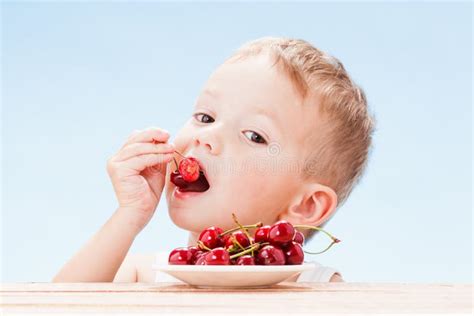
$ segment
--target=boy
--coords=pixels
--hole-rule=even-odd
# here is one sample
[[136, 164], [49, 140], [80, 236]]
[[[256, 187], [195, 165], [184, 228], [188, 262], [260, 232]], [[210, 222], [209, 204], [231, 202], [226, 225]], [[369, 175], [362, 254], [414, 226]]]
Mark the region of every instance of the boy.
[[[107, 166], [119, 204], [118, 209], [100, 230], [56, 275], [54, 282], [105, 282], [109, 281], [152, 282], [154, 277], [151, 268], [153, 256], [126, 256], [135, 237], [151, 219], [164, 188], [171, 218], [176, 225], [190, 232], [189, 243], [195, 245], [199, 232], [210, 226], [218, 226], [225, 230], [234, 226], [231, 215], [233, 211], [241, 223], [254, 223], [260, 221], [267, 225], [283, 219], [292, 223], [319, 226], [328, 221], [337, 209], [346, 199], [365, 168], [372, 140], [374, 122], [368, 112], [366, 99], [362, 90], [354, 84], [339, 61], [315, 48], [305, 41], [280, 38], [263, 38], [244, 45], [211, 75], [197, 100], [194, 113], [175, 138], [174, 144], [168, 142], [170, 135], [162, 129], [154, 128], [134, 132], [115, 156], [110, 159]], [[170, 161], [181, 158], [175, 151], [199, 160], [210, 188], [203, 192], [181, 192], [169, 179], [176, 166]], [[309, 281], [342, 281], [340, 274], [331, 269], [318, 266], [319, 272], [313, 274]], [[292, 280], [308, 281], [300, 276]]]

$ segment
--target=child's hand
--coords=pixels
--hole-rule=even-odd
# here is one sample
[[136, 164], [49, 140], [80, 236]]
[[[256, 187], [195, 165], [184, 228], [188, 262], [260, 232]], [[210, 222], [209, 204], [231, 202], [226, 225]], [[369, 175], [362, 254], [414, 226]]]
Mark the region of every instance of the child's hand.
[[107, 165], [107, 170], [112, 182], [119, 204], [119, 211], [125, 212], [132, 216], [132, 221], [136, 224], [140, 230], [149, 222], [156, 208], [164, 186], [165, 180], [167, 163], [173, 159], [174, 146], [167, 143], [170, 134], [158, 128], [150, 128], [145, 130], [134, 132], [117, 154], [109, 159]]

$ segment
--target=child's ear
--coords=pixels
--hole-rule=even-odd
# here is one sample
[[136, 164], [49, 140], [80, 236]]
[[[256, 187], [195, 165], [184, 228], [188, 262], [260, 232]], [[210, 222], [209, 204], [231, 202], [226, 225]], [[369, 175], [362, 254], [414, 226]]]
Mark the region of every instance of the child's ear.
[[294, 224], [300, 224], [318, 226], [327, 221], [333, 214], [337, 206], [337, 195], [333, 189], [327, 186], [319, 184], [310, 184], [305, 189], [305, 191], [295, 199], [289, 207], [286, 212], [281, 213], [279, 217], [280, 220], [284, 219]]

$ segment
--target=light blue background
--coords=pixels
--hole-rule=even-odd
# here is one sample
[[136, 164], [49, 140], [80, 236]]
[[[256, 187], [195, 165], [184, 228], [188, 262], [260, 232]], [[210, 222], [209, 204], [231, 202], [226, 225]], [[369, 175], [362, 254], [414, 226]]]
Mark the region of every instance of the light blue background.
[[[328, 253], [315, 258], [322, 263], [339, 268], [348, 281], [469, 282], [472, 276], [472, 150], [471, 112], [472, 98], [472, 6], [468, 4], [413, 4], [401, 3], [331, 4], [317, 3], [295, 4], [197, 4], [133, 3], [31, 4], [2, 3], [2, 102], [3, 184], [2, 215], [2, 281], [49, 281], [60, 268], [103, 224], [116, 209], [116, 200], [105, 169], [106, 161], [121, 145], [129, 133], [135, 129], [157, 126], [167, 129], [174, 135], [190, 114], [196, 96], [212, 70], [244, 42], [267, 35], [303, 38], [341, 59], [352, 76], [365, 90], [378, 122], [373, 153], [365, 177], [327, 228], [344, 241]], [[186, 233], [172, 226], [163, 200], [156, 215], [135, 241], [131, 251], [149, 253], [186, 244]]]

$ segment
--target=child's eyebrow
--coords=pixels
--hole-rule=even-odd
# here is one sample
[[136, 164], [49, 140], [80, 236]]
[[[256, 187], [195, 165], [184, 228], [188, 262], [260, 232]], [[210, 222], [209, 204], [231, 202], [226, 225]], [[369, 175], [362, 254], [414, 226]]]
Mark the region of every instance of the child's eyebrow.
[[270, 118], [275, 119], [275, 114], [269, 111], [263, 106], [256, 105], [255, 107], [256, 109], [255, 113], [261, 115], [266, 116]]
[[256, 110], [255, 113], [258, 115], [264, 116], [270, 119], [276, 123], [279, 124], [279, 119], [275, 114], [275, 112], [269, 111], [268, 110], [266, 107], [257, 105], [255, 106]]
[[218, 96], [218, 94], [216, 90], [215, 89], [207, 88], [202, 91], [203, 94], [206, 94], [213, 98], [217, 98]]

